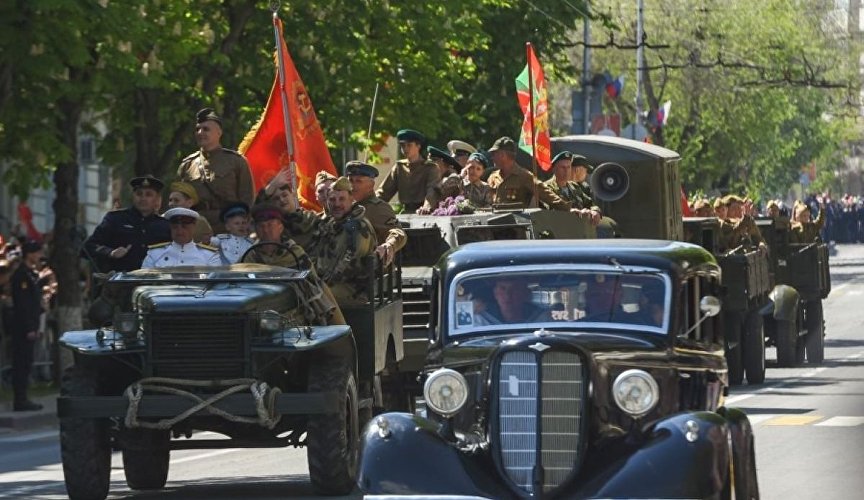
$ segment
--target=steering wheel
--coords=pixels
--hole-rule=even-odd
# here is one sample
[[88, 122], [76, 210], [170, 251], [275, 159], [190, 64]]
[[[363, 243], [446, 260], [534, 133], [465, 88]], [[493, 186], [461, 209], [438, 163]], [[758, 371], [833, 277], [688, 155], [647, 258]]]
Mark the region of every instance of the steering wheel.
[[[257, 263], [284, 267], [301, 270], [301, 258], [289, 245], [279, 241], [256, 242], [246, 250], [239, 260], [239, 262], [246, 263]], [[268, 253], [261, 250], [266, 247], [276, 247], [273, 251]]]

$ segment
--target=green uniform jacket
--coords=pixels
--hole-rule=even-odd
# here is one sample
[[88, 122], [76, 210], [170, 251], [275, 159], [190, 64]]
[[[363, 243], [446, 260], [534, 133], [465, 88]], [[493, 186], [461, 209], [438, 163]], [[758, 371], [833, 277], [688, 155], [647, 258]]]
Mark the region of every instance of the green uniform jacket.
[[547, 186], [535, 178], [533, 174], [518, 165], [514, 165], [513, 170], [506, 178], [502, 176], [500, 169], [495, 171], [489, 176], [488, 184], [494, 191], [494, 200], [495, 204], [516, 203], [528, 208], [534, 195], [534, 188], [536, 184], [539, 201], [556, 210], [568, 210], [572, 207], [569, 202], [564, 201]]
[[825, 211], [820, 209], [815, 221], [802, 223], [796, 222], [791, 222], [790, 242], [795, 243], [812, 243], [820, 236], [820, 232], [825, 222]]
[[178, 179], [194, 186], [199, 198], [199, 203], [195, 206], [197, 211], [208, 220], [215, 234], [224, 233], [224, 227], [219, 218], [219, 211], [228, 204], [239, 201], [252, 205], [254, 194], [251, 172], [245, 158], [238, 152], [225, 148], [220, 148], [207, 152], [200, 150], [184, 158], [177, 172]]
[[396, 162], [376, 192], [377, 196], [388, 203], [398, 192], [399, 200], [403, 206], [403, 213], [413, 213], [423, 205], [432, 209], [437, 208], [440, 195], [440, 171], [435, 163], [424, 159], [410, 164], [407, 159], [401, 159]]
[[407, 241], [407, 235], [397, 220], [396, 215], [390, 204], [382, 200], [376, 196], [372, 195], [357, 203], [365, 208], [365, 217], [371, 224], [374, 229], [379, 244], [384, 243], [389, 243], [393, 248], [394, 252], [398, 251], [404, 247]]

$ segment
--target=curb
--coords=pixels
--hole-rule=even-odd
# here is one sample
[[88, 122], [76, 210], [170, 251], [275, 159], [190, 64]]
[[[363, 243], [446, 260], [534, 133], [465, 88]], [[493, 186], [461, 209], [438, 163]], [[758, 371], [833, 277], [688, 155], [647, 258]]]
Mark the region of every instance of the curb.
[[43, 405], [43, 409], [37, 411], [21, 412], [16, 412], [12, 411], [12, 402], [7, 402], [0, 404], [0, 433], [16, 432], [26, 430], [49, 427], [58, 427], [58, 421], [56, 409], [56, 401], [57, 395], [48, 395], [46, 396], [32, 398], [33, 401]]

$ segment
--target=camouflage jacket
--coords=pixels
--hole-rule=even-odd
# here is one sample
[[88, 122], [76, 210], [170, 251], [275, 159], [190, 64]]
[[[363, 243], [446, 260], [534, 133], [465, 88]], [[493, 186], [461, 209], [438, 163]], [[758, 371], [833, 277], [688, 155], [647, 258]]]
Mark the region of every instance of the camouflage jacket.
[[564, 187], [559, 187], [554, 176], [544, 183], [548, 186], [551, 191], [565, 201], [571, 203], [573, 208], [590, 209], [600, 211], [599, 207], [595, 204], [589, 184], [585, 182], [578, 183], [574, 181], [568, 181]]

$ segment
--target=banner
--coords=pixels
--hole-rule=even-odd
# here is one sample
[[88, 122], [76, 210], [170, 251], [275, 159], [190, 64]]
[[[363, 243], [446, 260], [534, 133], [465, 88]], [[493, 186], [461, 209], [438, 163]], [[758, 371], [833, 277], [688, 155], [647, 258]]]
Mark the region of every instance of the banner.
[[[551, 167], [551, 147], [547, 88], [542, 68], [530, 43], [527, 43], [527, 56], [528, 62], [523, 70], [516, 79], [517, 96], [524, 118], [519, 140], [519, 148], [532, 155], [543, 170], [548, 171]], [[533, 99], [533, 115], [530, 107]]]

